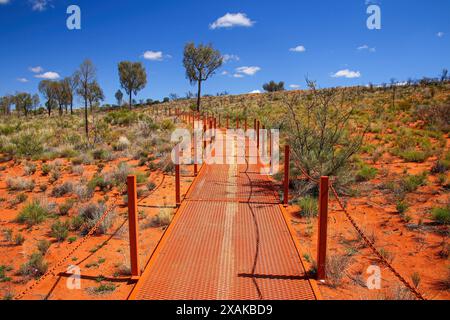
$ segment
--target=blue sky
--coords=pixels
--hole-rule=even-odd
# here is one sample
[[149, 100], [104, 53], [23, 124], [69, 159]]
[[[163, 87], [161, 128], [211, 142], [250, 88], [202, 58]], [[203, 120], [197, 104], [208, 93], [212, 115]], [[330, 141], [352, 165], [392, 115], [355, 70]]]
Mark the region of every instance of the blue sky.
[[[211, 43], [224, 54], [230, 55], [231, 59], [204, 86], [204, 93], [213, 94], [224, 91], [235, 94], [261, 90], [262, 84], [271, 80], [284, 81], [287, 87], [298, 85], [305, 87], [305, 76], [317, 81], [321, 87], [390, 82], [391, 77], [400, 81], [425, 76], [437, 76], [443, 68], [450, 68], [450, 0], [388, 0], [369, 1], [381, 7], [382, 30], [369, 30], [366, 25], [368, 4], [366, 0], [325, 1], [281, 0], [277, 2], [264, 0], [190, 1], [171, 0], [159, 1], [137, 0], [118, 1], [14, 0], [0, 0], [0, 95], [22, 91], [36, 93], [39, 81], [44, 77], [71, 75], [85, 58], [90, 58], [97, 67], [99, 81], [105, 92], [107, 103], [114, 103], [114, 94], [120, 86], [117, 71], [117, 63], [123, 60], [142, 61], [147, 69], [148, 86], [138, 94], [137, 99], [160, 99], [172, 92], [181, 95], [195, 90], [186, 79], [182, 61], [183, 46], [189, 41]], [[66, 8], [74, 3], [81, 8], [82, 29], [69, 31], [66, 26]]]

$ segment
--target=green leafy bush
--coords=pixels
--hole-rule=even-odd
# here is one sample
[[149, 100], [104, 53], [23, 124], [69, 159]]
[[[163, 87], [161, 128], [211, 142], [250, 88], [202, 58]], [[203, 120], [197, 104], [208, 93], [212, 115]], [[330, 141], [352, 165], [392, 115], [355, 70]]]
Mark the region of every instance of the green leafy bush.
[[300, 215], [304, 217], [317, 217], [318, 213], [318, 199], [310, 196], [307, 196], [302, 198], [298, 201], [298, 204], [300, 208]]
[[39, 224], [43, 222], [47, 219], [50, 214], [49, 209], [44, 206], [37, 200], [33, 200], [32, 202], [24, 207], [17, 217], [17, 221], [20, 223], [25, 223], [31, 226]]
[[434, 208], [432, 211], [432, 216], [433, 220], [440, 224], [447, 225], [449, 225], [450, 223], [450, 204], [449, 206], [441, 208]]

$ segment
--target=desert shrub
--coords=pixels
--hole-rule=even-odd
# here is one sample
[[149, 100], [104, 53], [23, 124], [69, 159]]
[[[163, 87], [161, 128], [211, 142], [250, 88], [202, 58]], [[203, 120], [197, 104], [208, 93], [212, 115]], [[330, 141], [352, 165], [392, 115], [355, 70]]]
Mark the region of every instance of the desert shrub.
[[15, 178], [7, 178], [6, 182], [7, 186], [10, 191], [33, 191], [35, 184], [34, 180], [21, 178], [22, 177], [19, 177]]
[[57, 198], [65, 196], [68, 194], [72, 193], [73, 189], [73, 184], [70, 182], [66, 182], [61, 185], [56, 187], [52, 190], [52, 196]]
[[14, 241], [15, 245], [20, 246], [18, 245], [22, 245], [25, 241], [25, 237], [20, 233], [19, 233], [14, 236]]
[[[106, 206], [104, 203], [100, 203], [96, 204], [90, 203], [81, 209], [79, 215], [83, 221], [83, 228], [82, 232], [84, 233], [86, 232], [96, 225], [99, 220], [103, 215], [106, 211]], [[110, 212], [102, 222], [99, 227], [97, 231], [98, 234], [106, 234], [112, 225], [115, 218], [115, 212]]]
[[80, 184], [76, 184], [73, 189], [74, 194], [77, 196], [80, 201], [86, 201], [92, 198], [94, 191], [94, 190], [85, 185]]
[[317, 217], [318, 213], [318, 199], [310, 196], [306, 196], [301, 198], [298, 202], [299, 208], [300, 206], [300, 215], [303, 217]]
[[112, 180], [110, 175], [98, 176], [99, 175], [95, 176], [90, 180], [88, 184], [88, 188], [94, 190], [98, 187], [99, 187], [101, 191], [105, 192], [111, 190], [114, 185], [114, 181]]
[[119, 186], [126, 182], [128, 175], [130, 175], [131, 171], [131, 169], [129, 165], [125, 162], [121, 162], [113, 171], [112, 173], [115, 184]]
[[0, 283], [8, 282], [11, 281], [11, 278], [6, 275], [6, 273], [7, 271], [11, 271], [11, 267], [3, 266], [5, 265], [0, 265]]
[[49, 180], [52, 184], [53, 183], [59, 180], [61, 176], [61, 172], [59, 167], [54, 166], [51, 171], [50, 174], [50, 178]]
[[350, 262], [350, 257], [346, 255], [332, 255], [328, 257], [326, 264], [326, 270], [328, 282], [331, 287], [335, 288], [340, 286], [344, 277]]
[[438, 105], [421, 105], [417, 107], [414, 113], [416, 118], [423, 121], [431, 128], [436, 128], [444, 132], [448, 132], [450, 128], [450, 103]]
[[32, 254], [27, 263], [23, 264], [20, 268], [20, 274], [24, 276], [31, 276], [35, 278], [39, 278], [41, 276], [47, 271], [48, 267], [47, 263], [44, 259], [43, 255], [39, 252]]
[[403, 151], [398, 154], [400, 158], [401, 158], [407, 162], [421, 163], [425, 162], [428, 158], [429, 156], [426, 152], [414, 150], [405, 150], [407, 151]]
[[57, 239], [57, 241], [62, 242], [68, 237], [70, 224], [67, 222], [56, 221], [51, 227], [51, 236]]
[[369, 181], [375, 178], [378, 172], [378, 170], [377, 169], [372, 167], [365, 164], [362, 164], [359, 171], [357, 172], [356, 176], [356, 180], [361, 182], [364, 181]]
[[51, 245], [51, 243], [47, 240], [40, 240], [37, 245], [37, 248], [39, 252], [43, 255], [45, 255], [48, 251]]
[[444, 160], [438, 160], [431, 170], [432, 173], [435, 174], [443, 173], [447, 172], [450, 168], [450, 161], [448, 160], [442, 159]]
[[123, 151], [129, 148], [131, 144], [127, 137], [123, 136], [121, 136], [116, 144], [113, 146], [114, 150], [119, 151]]
[[450, 224], [450, 205], [446, 206], [448, 207], [436, 208], [435, 207], [432, 211], [432, 219], [439, 224], [448, 225]]
[[71, 169], [71, 171], [72, 173], [80, 176], [83, 175], [84, 169], [81, 165], [74, 165]]
[[175, 129], [175, 124], [169, 119], [164, 119], [161, 123], [160, 125], [161, 129], [165, 130], [170, 131]]
[[156, 227], [164, 227], [168, 226], [171, 222], [173, 218], [173, 214], [172, 210], [160, 210], [158, 214], [155, 216], [153, 218], [151, 222], [151, 226]]
[[42, 154], [44, 150], [43, 143], [43, 138], [38, 131], [32, 130], [28, 130], [19, 133], [10, 140], [15, 146], [14, 152], [19, 156], [30, 157], [36, 157]]
[[104, 294], [110, 292], [112, 292], [116, 290], [116, 286], [114, 284], [110, 283], [108, 284], [102, 284], [95, 288], [93, 289], [94, 293], [99, 294]]
[[403, 214], [408, 210], [409, 206], [405, 201], [398, 201], [396, 205], [397, 212], [401, 214]]
[[146, 185], [148, 191], [152, 191], [156, 188], [156, 184], [155, 183], [150, 181], [150, 183], [149, 181]]
[[31, 203], [24, 207], [17, 217], [17, 221], [20, 223], [25, 223], [30, 226], [36, 225], [42, 223], [47, 219], [50, 214], [49, 209], [38, 200], [33, 200]]
[[43, 165], [42, 163], [41, 171], [42, 169], [42, 174], [43, 176], [47, 176], [51, 171], [52, 170], [52, 166], [46, 163], [44, 163]]
[[13, 238], [13, 230], [9, 228], [7, 229], [5, 229], [1, 232], [3, 232], [3, 236], [6, 242], [12, 242]]
[[27, 163], [24, 168], [24, 174], [28, 176], [30, 176], [36, 173], [37, 169], [37, 168], [36, 164], [32, 163]]
[[147, 182], [148, 176], [147, 174], [137, 171], [133, 173], [135, 174], [133, 175], [136, 175], [136, 183], [139, 184], [143, 184]]
[[[348, 185], [352, 178], [350, 163], [350, 158], [360, 150], [366, 130], [359, 130], [349, 121], [354, 111], [350, 106], [354, 98], [351, 92], [337, 89], [317, 90], [314, 83], [308, 82], [310, 89], [307, 94], [294, 94], [285, 97], [284, 104], [287, 109], [284, 126], [289, 136], [294, 163], [294, 167], [301, 167], [313, 178], [317, 181], [322, 176], [335, 176], [335, 186], [339, 188]], [[302, 187], [302, 192], [309, 192], [313, 189], [317, 189], [317, 182], [312, 182]]]
[[60, 204], [58, 210], [59, 214], [63, 216], [68, 215], [69, 211], [73, 208], [75, 202], [73, 199], [69, 199], [64, 202], [65, 203]]
[[92, 153], [93, 158], [96, 160], [110, 160], [111, 158], [111, 154], [108, 150], [100, 148], [95, 150]]
[[21, 194], [16, 195], [15, 199], [13, 201], [13, 205], [16, 205], [24, 202], [28, 199], [28, 195], [24, 193], [19, 193]]
[[424, 174], [416, 175], [407, 175], [401, 182], [402, 189], [407, 192], [413, 192], [417, 190], [420, 186], [422, 186], [426, 185], [427, 181], [427, 177], [426, 173], [422, 173]]
[[116, 111], [111, 112], [110, 111], [104, 119], [105, 122], [112, 125], [128, 126], [138, 121], [138, 114], [134, 112], [124, 109]]
[[59, 152], [59, 157], [64, 158], [72, 158], [77, 157], [79, 153], [75, 150], [72, 148], [67, 147], [63, 149]]

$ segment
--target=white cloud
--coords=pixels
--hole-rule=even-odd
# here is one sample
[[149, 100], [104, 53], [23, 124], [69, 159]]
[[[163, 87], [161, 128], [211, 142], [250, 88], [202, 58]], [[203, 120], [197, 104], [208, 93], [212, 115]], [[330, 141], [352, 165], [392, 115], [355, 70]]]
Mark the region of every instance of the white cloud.
[[250, 92], [248, 93], [250, 94], [259, 94], [262, 92], [259, 90], [254, 90]]
[[154, 61], [162, 61], [164, 58], [163, 52], [159, 51], [145, 51], [143, 55], [144, 59]]
[[9, 0], [0, 0], [0, 5], [3, 4], [8, 4], [9, 2]]
[[34, 76], [37, 78], [51, 80], [55, 80], [61, 77], [60, 76], [58, 73], [54, 72], [47, 72], [40, 74]]
[[370, 47], [366, 44], [364, 45], [363, 45], [357, 48], [357, 50], [361, 51], [366, 50], [368, 50], [370, 52], [375, 52], [376, 50], [376, 48], [372, 48]]
[[446, 34], [443, 32], [438, 32], [437, 35], [440, 39], [442, 37]]
[[306, 48], [302, 45], [300, 45], [293, 48], [290, 48], [289, 51], [294, 52], [305, 52], [306, 50]]
[[219, 18], [213, 23], [210, 25], [210, 29], [215, 30], [213, 29], [222, 28], [230, 28], [238, 26], [243, 27], [250, 27], [254, 25], [254, 21], [250, 20], [245, 13], [228, 13], [223, 16]]
[[236, 68], [236, 71], [238, 74], [242, 74], [250, 76], [254, 75], [261, 70], [261, 68], [256, 66], [246, 67], [248, 66], [244, 66], [242, 67]]
[[352, 71], [348, 69], [344, 69], [346, 70], [341, 70], [332, 75], [332, 77], [338, 78], [342, 77], [349, 78], [357, 78], [361, 77], [361, 73], [358, 71]]
[[245, 76], [239, 73], [236, 73], [232, 76], [235, 78], [242, 78]]
[[51, 0], [30, 0], [30, 2], [32, 6], [32, 10], [35, 11], [45, 11], [50, 4]]
[[296, 84], [292, 84], [288, 86], [292, 89], [299, 89], [300, 87], [301, 86]]
[[224, 54], [223, 57], [223, 62], [226, 63], [232, 61], [238, 61], [240, 60], [239, 56], [231, 54]]
[[30, 67], [29, 70], [34, 73], [41, 73], [45, 70], [40, 66], [35, 66], [37, 67]]
[[227, 71], [222, 71], [221, 75], [227, 75], [230, 73]]
[[[17, 82], [18, 81], [22, 83], [27, 83], [28, 81], [28, 79], [24, 78], [17, 78]], [[0, 0], [0, 4], [1, 2], [1, 0]]]

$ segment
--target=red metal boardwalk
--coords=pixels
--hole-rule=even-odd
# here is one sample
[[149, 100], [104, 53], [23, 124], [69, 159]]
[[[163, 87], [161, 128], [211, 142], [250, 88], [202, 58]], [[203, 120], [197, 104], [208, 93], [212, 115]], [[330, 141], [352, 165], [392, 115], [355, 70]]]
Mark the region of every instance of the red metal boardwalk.
[[234, 165], [205, 165], [196, 179], [190, 191], [149, 262], [142, 276], [131, 294], [129, 299], [144, 300], [259, 300], [312, 300], [320, 298], [315, 282], [307, 278], [301, 258], [283, 208], [278, 204], [279, 200], [273, 184], [266, 176], [260, 175], [256, 166]]

